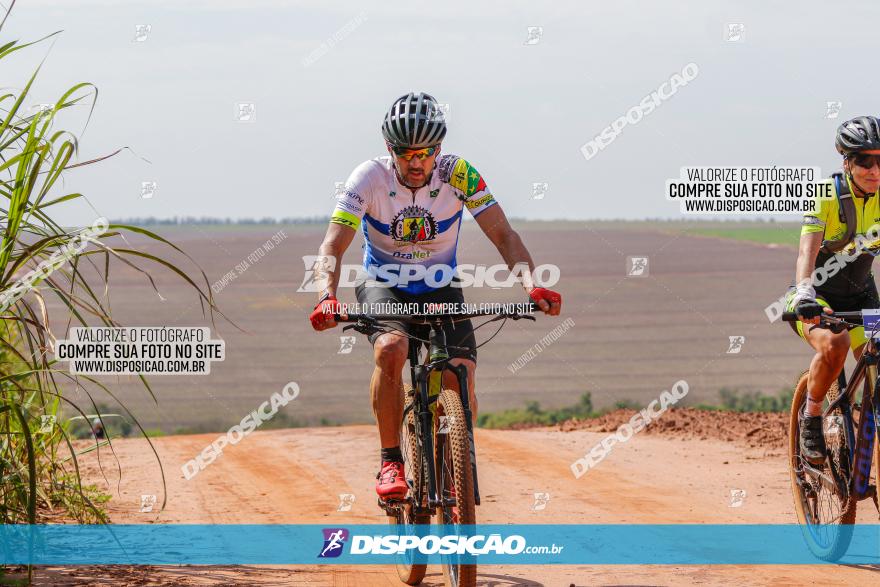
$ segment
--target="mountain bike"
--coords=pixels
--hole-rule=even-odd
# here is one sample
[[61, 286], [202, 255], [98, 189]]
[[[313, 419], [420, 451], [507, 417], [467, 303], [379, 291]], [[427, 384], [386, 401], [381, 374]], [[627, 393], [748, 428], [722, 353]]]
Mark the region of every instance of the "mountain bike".
[[[880, 412], [880, 381], [878, 377], [880, 350], [874, 337], [880, 335], [880, 310], [864, 310], [820, 315], [820, 322], [811, 328], [823, 328], [838, 332], [863, 326], [869, 339], [848, 380], [843, 369], [829, 389], [823, 414], [823, 428], [827, 449], [826, 462], [817, 466], [808, 463], [799, 453], [799, 415], [806, 401], [808, 370], [801, 374], [795, 386], [791, 409], [789, 433], [789, 450], [791, 482], [797, 516], [808, 546], [813, 554], [824, 560], [835, 561], [845, 554], [852, 538], [857, 502], [871, 497], [878, 508], [876, 485], [869, 483], [876, 435], [876, 425]], [[796, 322], [797, 316], [792, 312], [785, 312], [782, 321]], [[880, 445], [876, 445], [877, 457], [880, 464]], [[859, 386], [862, 394], [857, 398]]]
[[[476, 524], [475, 508], [480, 502], [471, 409], [469, 403], [467, 369], [462, 365], [449, 365], [450, 350], [459, 348], [447, 344], [443, 327], [447, 323], [482, 317], [492, 317], [474, 329], [499, 320], [504, 320], [495, 333], [479, 347], [488, 342], [497, 335], [506, 320], [536, 319], [528, 313], [502, 312], [475, 312], [458, 314], [385, 315], [349, 314], [344, 318], [334, 315], [338, 323], [353, 322], [342, 330], [352, 329], [367, 335], [375, 333], [395, 332], [409, 338], [408, 360], [412, 385], [404, 385], [405, 401], [401, 429], [401, 449], [409, 492], [403, 499], [379, 500], [379, 506], [386, 511], [391, 525], [406, 527], [406, 534], [419, 535], [417, 526], [430, 524], [433, 513], [439, 524], [455, 527]], [[442, 555], [441, 564], [447, 587], [473, 587], [476, 583], [476, 564], [462, 564], [458, 555]], [[400, 579], [408, 585], [418, 585], [425, 576], [427, 567], [424, 556], [415, 553], [401, 556], [396, 565]], [[391, 327], [389, 321], [428, 327], [428, 339], [421, 338]], [[460, 391], [442, 387], [442, 374], [448, 370], [455, 374]], [[422, 360], [421, 353], [426, 345], [427, 352]], [[533, 311], [533, 304], [525, 304]]]

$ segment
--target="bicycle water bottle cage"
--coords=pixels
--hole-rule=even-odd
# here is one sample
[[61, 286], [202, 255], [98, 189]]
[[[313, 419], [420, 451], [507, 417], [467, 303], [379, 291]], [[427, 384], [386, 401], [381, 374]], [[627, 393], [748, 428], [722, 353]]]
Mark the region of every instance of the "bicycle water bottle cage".
[[822, 250], [831, 254], [839, 252], [847, 246], [853, 239], [856, 232], [857, 224], [855, 205], [849, 188], [849, 184], [839, 171], [831, 175], [834, 182], [836, 196], [838, 201], [838, 210], [839, 220], [846, 226], [846, 230], [844, 234], [841, 238], [833, 240], [823, 240], [822, 246]]

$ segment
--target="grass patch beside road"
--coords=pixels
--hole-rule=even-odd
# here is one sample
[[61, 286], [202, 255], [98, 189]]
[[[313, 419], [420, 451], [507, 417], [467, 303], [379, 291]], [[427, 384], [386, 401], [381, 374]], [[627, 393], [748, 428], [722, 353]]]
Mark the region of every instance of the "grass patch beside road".
[[553, 425], [574, 418], [584, 419], [599, 416], [593, 409], [591, 394], [587, 392], [582, 394], [577, 404], [559, 409], [544, 410], [536, 400], [527, 402], [525, 408], [509, 409], [498, 412], [488, 412], [479, 414], [477, 420], [477, 427], [496, 429], [530, 426]]
[[[524, 428], [540, 426], [550, 426], [574, 419], [582, 420], [596, 418], [619, 409], [639, 410], [647, 406], [628, 400], [620, 400], [611, 408], [595, 411], [592, 404], [591, 393], [583, 393], [578, 402], [574, 405], [557, 409], [544, 410], [537, 401], [527, 402], [524, 408], [510, 409], [497, 412], [485, 412], [478, 415], [477, 426], [482, 428], [499, 429]], [[696, 409], [714, 411], [773, 413], [786, 412], [790, 409], [793, 390], [783, 388], [775, 395], [769, 395], [756, 391], [743, 391], [738, 389], [722, 388], [719, 392], [720, 404], [703, 403], [691, 406]]]
[[790, 217], [783, 221], [767, 220], [705, 220], [687, 219], [665, 220], [659, 219], [625, 223], [629, 228], [655, 230], [663, 233], [684, 236], [703, 236], [770, 245], [798, 247], [800, 237], [801, 223], [799, 218]]
[[774, 395], [767, 395], [757, 391], [743, 391], [736, 389], [722, 388], [719, 392], [721, 404], [699, 404], [692, 407], [699, 409], [722, 411], [771, 413], [776, 412], [786, 412], [790, 411], [793, 394], [793, 390], [784, 388]]
[[685, 229], [686, 234], [730, 239], [765, 244], [770, 244], [797, 247], [800, 239], [799, 226], [783, 224], [765, 224], [761, 226], [742, 226], [720, 227], [692, 228]]

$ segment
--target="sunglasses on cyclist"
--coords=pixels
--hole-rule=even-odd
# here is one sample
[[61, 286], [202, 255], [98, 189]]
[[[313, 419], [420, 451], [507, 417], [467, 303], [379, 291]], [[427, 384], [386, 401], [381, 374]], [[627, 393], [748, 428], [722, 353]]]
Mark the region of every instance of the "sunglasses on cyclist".
[[880, 155], [860, 153], [853, 155], [852, 159], [855, 165], [865, 169], [871, 169], [875, 164], [880, 166]]
[[413, 157], [418, 157], [419, 160], [422, 161], [431, 156], [437, 151], [437, 147], [431, 147], [420, 149], [411, 149], [396, 147], [391, 147], [391, 148], [395, 155], [402, 158], [407, 161], [411, 161]]

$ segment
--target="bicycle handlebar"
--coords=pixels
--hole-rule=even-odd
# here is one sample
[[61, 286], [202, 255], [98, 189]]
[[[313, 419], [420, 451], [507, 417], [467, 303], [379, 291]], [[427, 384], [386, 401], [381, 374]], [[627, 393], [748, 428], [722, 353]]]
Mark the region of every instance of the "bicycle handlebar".
[[[837, 318], [843, 320], [847, 320], [856, 319], [860, 320], [864, 317], [862, 311], [850, 311], [848, 312], [835, 312], [831, 314], [821, 314], [816, 317], [825, 318]], [[798, 315], [794, 312], [783, 312], [781, 320], [785, 322], [795, 322], [799, 320]]]
[[[411, 315], [387, 314], [364, 314], [360, 313], [334, 314], [334, 320], [338, 323], [351, 323], [342, 330], [353, 329], [366, 335], [386, 331], [383, 327], [383, 323], [392, 322], [404, 323], [414, 325], [439, 325], [449, 322], [456, 322], [479, 317], [492, 317], [486, 323], [502, 319], [509, 319], [518, 320], [523, 319], [536, 320], [533, 315], [514, 312], [503, 312], [485, 310], [468, 313], [435, 313]], [[530, 312], [534, 312], [536, 305], [531, 300], [528, 304], [524, 304]], [[411, 334], [406, 334], [410, 338], [414, 338]]]
[[527, 313], [511, 312], [492, 310], [486, 310], [464, 313], [431, 313], [406, 315], [402, 314], [375, 314], [353, 313], [342, 314], [338, 313], [333, 314], [334, 320], [338, 323], [351, 323], [361, 321], [372, 323], [391, 322], [401, 322], [409, 324], [426, 325], [436, 322], [452, 321], [456, 322], [474, 318], [485, 317], [506, 318], [515, 320], [524, 319], [536, 320], [532, 314], [538, 309], [537, 304], [531, 300], [527, 302], [515, 305], [526, 308]]
[[[487, 310], [467, 313], [447, 313], [403, 315], [395, 314], [334, 314], [334, 320], [338, 323], [350, 323], [362, 320], [368, 322], [401, 322], [411, 324], [422, 324], [426, 325], [438, 321], [460, 321], [468, 319], [483, 317], [510, 318], [514, 320], [525, 319], [536, 320], [532, 314], [522, 314], [514, 312], [500, 312]], [[536, 306], [533, 304], [529, 309], [533, 312]]]

